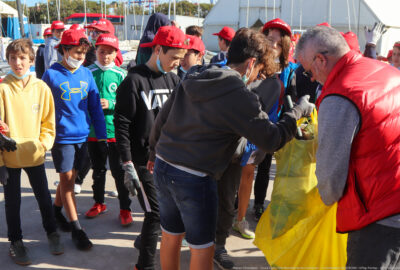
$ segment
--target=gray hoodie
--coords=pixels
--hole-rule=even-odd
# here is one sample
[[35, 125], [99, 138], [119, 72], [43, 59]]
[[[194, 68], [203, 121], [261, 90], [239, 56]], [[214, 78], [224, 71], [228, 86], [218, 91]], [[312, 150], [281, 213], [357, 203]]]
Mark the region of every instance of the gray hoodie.
[[214, 66], [210, 68], [200, 70], [189, 75], [187, 79], [178, 86], [165, 104], [157, 117], [150, 136], [150, 160], [154, 160], [154, 147], [156, 153], [165, 160], [170, 163], [183, 166], [198, 171], [203, 172], [218, 179], [230, 162], [241, 137], [245, 137], [261, 149], [269, 153], [273, 153], [287, 142], [292, 139], [296, 131], [296, 119], [301, 118], [301, 111], [296, 108], [285, 114], [277, 124], [270, 122], [266, 113], [261, 110], [261, 106], [257, 96], [253, 93], [247, 90], [238, 72], [231, 69], [219, 68]]
[[46, 70], [51, 67], [51, 65], [62, 60], [62, 56], [60, 55], [55, 47], [60, 41], [57, 39], [53, 37], [46, 39], [45, 43], [44, 56], [45, 70]]

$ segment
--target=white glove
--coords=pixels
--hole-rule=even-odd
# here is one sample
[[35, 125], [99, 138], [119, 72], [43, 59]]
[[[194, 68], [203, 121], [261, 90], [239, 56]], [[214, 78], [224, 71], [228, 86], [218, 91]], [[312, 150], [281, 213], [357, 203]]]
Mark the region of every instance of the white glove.
[[366, 26], [365, 25], [364, 30], [366, 42], [368, 44], [376, 45], [379, 40], [384, 33], [385, 33], [387, 29], [385, 29], [386, 27], [380, 21], [379, 23], [375, 23], [372, 29], [370, 29]]
[[123, 164], [123, 169], [125, 172], [124, 178], [124, 182], [125, 186], [131, 194], [132, 196], [136, 196], [138, 192], [138, 190], [140, 190], [140, 181], [136, 171], [132, 162], [129, 163]]

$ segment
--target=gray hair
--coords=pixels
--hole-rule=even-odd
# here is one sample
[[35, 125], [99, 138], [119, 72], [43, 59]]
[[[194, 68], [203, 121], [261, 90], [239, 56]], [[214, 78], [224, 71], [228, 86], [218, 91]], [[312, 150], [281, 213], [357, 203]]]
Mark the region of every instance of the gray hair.
[[342, 35], [338, 31], [333, 28], [324, 26], [317, 26], [307, 30], [301, 37], [297, 44], [296, 49], [296, 57], [304, 53], [304, 49], [309, 46], [313, 47], [316, 52], [325, 52], [330, 55], [334, 56], [339, 57], [343, 56], [349, 49], [346, 41]]

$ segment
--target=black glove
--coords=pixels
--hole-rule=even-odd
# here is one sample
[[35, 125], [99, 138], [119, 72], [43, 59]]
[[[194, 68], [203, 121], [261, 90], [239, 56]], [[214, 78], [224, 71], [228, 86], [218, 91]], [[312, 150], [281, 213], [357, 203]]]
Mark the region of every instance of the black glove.
[[7, 181], [9, 177], [7, 169], [4, 165], [0, 167], [0, 182], [3, 186], [7, 184]]
[[135, 169], [133, 163], [128, 163], [123, 165], [123, 168], [125, 172], [124, 179], [124, 183], [126, 187], [131, 194], [132, 196], [136, 196], [140, 190], [140, 185], [139, 178]]
[[17, 149], [16, 144], [16, 142], [12, 139], [6, 136], [1, 133], [0, 134], [0, 150], [5, 151], [5, 150], [9, 152], [11, 151], [15, 151]]

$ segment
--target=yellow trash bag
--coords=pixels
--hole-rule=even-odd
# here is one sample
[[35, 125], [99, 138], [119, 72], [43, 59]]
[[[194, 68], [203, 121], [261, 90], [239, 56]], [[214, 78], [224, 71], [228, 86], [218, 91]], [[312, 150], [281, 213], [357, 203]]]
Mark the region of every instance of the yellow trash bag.
[[[277, 170], [270, 204], [257, 225], [254, 243], [264, 254], [271, 267], [276, 268], [308, 268], [319, 269], [328, 268], [345, 269], [346, 259], [347, 234], [336, 234], [336, 215], [337, 205], [327, 206], [323, 203], [318, 192], [315, 171], [316, 164], [315, 157], [317, 146], [317, 115], [315, 110], [305, 128], [305, 135], [309, 140], [302, 140], [294, 139], [275, 154]], [[298, 121], [298, 126], [305, 125], [307, 118], [303, 118]]]

